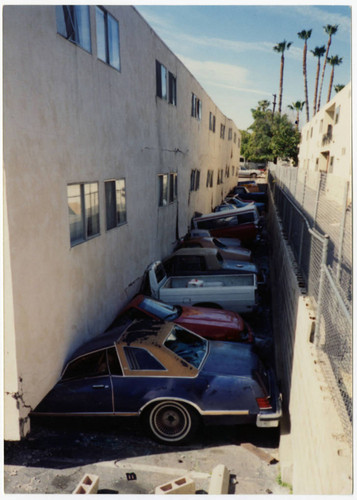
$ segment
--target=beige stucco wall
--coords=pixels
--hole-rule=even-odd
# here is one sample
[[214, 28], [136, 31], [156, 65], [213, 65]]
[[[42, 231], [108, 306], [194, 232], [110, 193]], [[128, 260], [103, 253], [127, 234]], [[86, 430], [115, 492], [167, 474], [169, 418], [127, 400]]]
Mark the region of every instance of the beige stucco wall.
[[[301, 130], [301, 140], [299, 154], [299, 180], [303, 183], [305, 174], [307, 171], [309, 184], [318, 187], [319, 171], [328, 172], [326, 183], [326, 195], [337, 202], [343, 199], [346, 182], [351, 180], [352, 165], [351, 161], [352, 155], [351, 146], [352, 142], [351, 129], [351, 83], [349, 83], [326, 104], [320, 110]], [[332, 125], [332, 133], [331, 140], [323, 142], [323, 138], [327, 133], [328, 125]], [[334, 157], [332, 173], [329, 168], [330, 157]], [[338, 120], [335, 124], [337, 110], [339, 110]], [[318, 165], [315, 164], [318, 158]]]
[[[108, 9], [119, 22], [120, 36], [121, 71], [117, 71], [97, 59], [94, 6], [90, 6], [92, 50], [91, 54], [61, 37], [56, 30], [55, 6], [5, 6], [3, 11], [4, 91], [4, 197], [5, 347], [5, 439], [16, 439], [21, 435], [19, 418], [25, 418], [21, 425], [25, 432], [28, 427], [27, 414], [56, 382], [65, 358], [74, 347], [107, 327], [117, 312], [136, 292], [143, 272], [148, 264], [170, 252], [176, 237], [176, 216], [180, 237], [185, 233], [194, 211], [209, 212], [238, 180], [230, 176], [223, 185], [217, 186], [217, 169], [239, 165], [239, 145], [227, 140], [229, 126], [240, 136], [237, 126], [223, 115], [189, 72], [132, 7], [111, 5]], [[67, 183], [99, 182], [100, 235], [75, 247], [70, 247], [67, 196]], [[127, 224], [109, 231], [105, 229], [104, 180], [122, 177], [126, 178]], [[156, 97], [155, 58], [177, 77], [177, 107], [172, 106]], [[178, 172], [178, 201], [159, 209], [157, 173]], [[202, 121], [191, 118], [191, 91], [202, 100]], [[190, 174], [193, 167], [201, 170], [200, 191], [189, 193]], [[214, 188], [205, 189], [207, 169], [214, 170]], [[216, 115], [216, 133], [209, 132], [208, 119], [210, 110]], [[226, 123], [226, 140], [219, 139], [220, 122]], [[22, 400], [15, 401], [13, 395], [20, 392]]]
[[270, 207], [268, 219], [268, 226], [272, 248], [270, 264], [272, 287], [274, 334], [277, 351], [276, 356], [277, 373], [282, 385], [284, 414], [281, 432], [279, 451], [282, 481], [291, 484], [294, 494], [310, 495], [327, 494], [352, 494], [352, 452], [347, 443], [343, 438], [344, 434], [329, 388], [326, 383], [315, 347], [310, 341], [310, 337], [315, 319], [315, 314], [305, 293], [298, 285], [292, 253], [284, 238], [273, 206]]

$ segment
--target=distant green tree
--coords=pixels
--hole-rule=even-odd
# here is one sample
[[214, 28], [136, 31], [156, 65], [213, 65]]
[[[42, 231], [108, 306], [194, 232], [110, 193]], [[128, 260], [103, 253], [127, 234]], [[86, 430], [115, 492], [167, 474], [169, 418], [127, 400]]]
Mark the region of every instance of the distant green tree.
[[313, 108], [313, 115], [317, 114], [316, 113], [317, 107], [318, 89], [318, 85], [320, 73], [320, 61], [321, 57], [325, 54], [326, 50], [325, 46], [324, 45], [320, 47], [315, 47], [315, 49], [310, 51], [313, 55], [313, 56], [318, 57], [316, 74], [315, 81], [314, 103]]
[[337, 93], [341, 91], [345, 86], [346, 85], [340, 84], [335, 84], [334, 87], [335, 92]]
[[332, 88], [334, 76], [334, 68], [342, 63], [343, 59], [342, 57], [340, 58], [337, 54], [336, 56], [332, 56], [327, 59], [328, 63], [330, 64], [332, 68], [330, 78], [329, 88], [328, 93], [327, 101], [328, 103], [331, 97]]
[[278, 114], [273, 115], [271, 110], [267, 108], [271, 104], [267, 101], [259, 101], [258, 106], [251, 110], [254, 121], [247, 131], [242, 131], [242, 143], [241, 152], [248, 161], [259, 162], [273, 161], [276, 157], [291, 158], [296, 162], [298, 153], [298, 145], [300, 141], [300, 134], [292, 122], [290, 122], [287, 116]]
[[299, 123], [300, 111], [301, 113], [305, 104], [305, 101], [297, 101], [288, 106], [288, 108], [296, 112], [296, 119], [295, 123], [297, 130], [299, 127]]
[[278, 112], [281, 113], [282, 106], [283, 84], [283, 79], [284, 69], [285, 59], [284, 55], [285, 51], [289, 49], [292, 44], [292, 42], [287, 42], [285, 39], [284, 41], [276, 44], [272, 49], [278, 53], [281, 53], [280, 72], [279, 96], [279, 103]]
[[307, 56], [307, 40], [311, 37], [312, 29], [308, 30], [302, 30], [301, 32], [297, 33], [299, 38], [304, 40], [303, 61], [303, 67], [304, 89], [305, 93], [306, 113], [306, 117], [307, 123], [309, 120], [309, 106], [308, 95], [307, 74], [306, 60]]
[[274, 119], [272, 127], [272, 131], [271, 148], [274, 158], [279, 157], [279, 158], [292, 159], [295, 165], [298, 161], [298, 154], [301, 135], [299, 132], [289, 120], [286, 114], [282, 115], [277, 115]]
[[325, 70], [328, 59], [332, 36], [338, 31], [338, 25], [329, 25], [329, 24], [323, 27], [326, 33], [329, 37], [328, 39], [322, 71], [320, 85], [318, 101], [317, 107], [317, 111], [319, 111], [321, 102], [322, 91], [324, 80]]

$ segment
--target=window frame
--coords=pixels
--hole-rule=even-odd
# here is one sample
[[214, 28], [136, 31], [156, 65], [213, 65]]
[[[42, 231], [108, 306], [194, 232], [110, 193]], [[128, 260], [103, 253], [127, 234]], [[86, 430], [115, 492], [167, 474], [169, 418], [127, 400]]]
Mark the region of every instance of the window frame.
[[[109, 231], [125, 224], [127, 224], [126, 191], [126, 177], [115, 179], [109, 179], [104, 181], [105, 200], [106, 214], [106, 231]], [[106, 186], [110, 183], [114, 183], [114, 205], [110, 208], [112, 211], [112, 217], [115, 209], [115, 217], [112, 218], [116, 220], [115, 225], [108, 226], [109, 221], [108, 212], [109, 214], [107, 191]], [[122, 199], [121, 193], [124, 192], [124, 218], [125, 219], [121, 220], [120, 215], [122, 211], [120, 209], [121, 207], [118, 198], [118, 191], [120, 196]], [[118, 187], [119, 183], [121, 183], [124, 182], [124, 187]]]
[[[92, 50], [91, 31], [90, 14], [89, 5], [56, 5], [55, 8], [56, 25], [58, 34], [75, 45], [82, 48], [82, 49], [91, 54]], [[80, 32], [78, 28], [78, 12], [82, 9], [84, 10], [81, 12], [86, 12], [86, 20], [84, 21], [87, 25], [86, 28], [88, 36], [88, 45], [80, 42]], [[72, 34], [67, 31], [68, 26], [67, 25], [63, 9], [65, 8], [68, 16], [70, 16], [70, 22], [73, 16], [72, 28], [75, 36], [75, 39], [71, 38]], [[63, 19], [65, 30], [66, 32], [60, 30], [60, 17], [62, 14], [59, 9], [62, 9], [64, 19]], [[69, 11], [73, 8], [73, 12], [72, 15]]]
[[[159, 185], [158, 190], [158, 206], [160, 207], [164, 207], [168, 205], [169, 203], [169, 177], [167, 173], [163, 174], [158, 174], [158, 181]], [[166, 180], [166, 187], [165, 184], [165, 178]], [[162, 178], [162, 183], [161, 181]]]
[[[165, 65], [163, 65], [160, 61], [156, 60], [155, 64], [156, 72], [156, 96], [163, 100], [167, 101], [168, 99], [168, 71]], [[164, 71], [164, 79], [163, 76], [163, 69]]]
[[[96, 22], [97, 51], [97, 58], [101, 61], [119, 72], [121, 71], [120, 43], [120, 29], [119, 22], [112, 14], [102, 7], [98, 6], [95, 6]], [[112, 40], [110, 36], [110, 21], [114, 22], [117, 27], [117, 47], [118, 67], [112, 63], [111, 58]], [[98, 16], [99, 11], [103, 15], [104, 25], [104, 41], [105, 59], [99, 55], [98, 45], [100, 39], [98, 27], [99, 27]]]
[[177, 79], [175, 75], [169, 71], [168, 74], [168, 103], [174, 105], [172, 106], [177, 106]]
[[220, 130], [220, 137], [221, 139], [225, 139], [225, 125], [221, 123]]
[[[92, 239], [100, 236], [100, 205], [99, 184], [98, 180], [93, 182], [71, 183], [67, 184], [67, 207], [70, 211], [71, 208], [69, 204], [69, 188], [72, 186], [79, 186], [80, 206], [80, 224], [82, 228], [81, 232], [82, 238], [73, 239], [71, 229], [72, 227], [71, 216], [69, 212], [70, 245], [72, 247], [73, 247]], [[97, 188], [96, 192], [97, 196], [97, 213], [93, 216], [97, 218], [97, 223], [98, 231], [90, 235], [88, 229], [89, 223], [89, 216], [87, 216], [87, 212], [90, 208], [86, 206], [86, 197], [94, 193], [86, 193], [86, 186], [94, 185], [96, 184]]]
[[177, 173], [175, 172], [171, 172], [173, 173], [169, 173], [169, 181], [168, 192], [169, 190], [168, 196], [168, 200], [169, 204], [170, 204], [174, 203], [177, 199]]
[[202, 117], [202, 102], [192, 91], [191, 100], [191, 116], [195, 118], [200, 121], [201, 121]]

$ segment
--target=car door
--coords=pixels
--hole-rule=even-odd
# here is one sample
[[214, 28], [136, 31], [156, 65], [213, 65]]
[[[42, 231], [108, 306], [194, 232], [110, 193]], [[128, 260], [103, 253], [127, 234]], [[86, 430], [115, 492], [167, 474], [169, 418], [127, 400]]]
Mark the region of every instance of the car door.
[[41, 405], [47, 413], [66, 414], [113, 414], [112, 389], [111, 379], [108, 368], [107, 357], [107, 349], [102, 349], [95, 352], [83, 355], [72, 361], [68, 364], [61, 379], [43, 401]]

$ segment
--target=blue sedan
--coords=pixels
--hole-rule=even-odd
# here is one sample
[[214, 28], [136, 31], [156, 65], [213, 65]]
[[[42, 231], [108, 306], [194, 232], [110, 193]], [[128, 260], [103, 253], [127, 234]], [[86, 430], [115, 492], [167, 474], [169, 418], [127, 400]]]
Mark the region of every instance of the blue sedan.
[[168, 444], [180, 444], [189, 440], [194, 434], [201, 422], [230, 424], [253, 423], [260, 427], [278, 427], [281, 414], [280, 398], [273, 371], [265, 368], [250, 344], [209, 341], [176, 324], [141, 320], [114, 329], [94, 338], [75, 351], [66, 364], [59, 381], [32, 413], [32, 415], [90, 416], [124, 416], [141, 417], [153, 439]]

